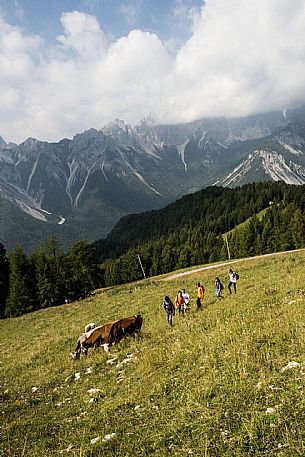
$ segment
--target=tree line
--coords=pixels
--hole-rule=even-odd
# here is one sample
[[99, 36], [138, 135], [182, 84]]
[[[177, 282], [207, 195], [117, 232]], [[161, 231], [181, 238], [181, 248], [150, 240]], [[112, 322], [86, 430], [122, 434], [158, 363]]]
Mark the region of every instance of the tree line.
[[103, 285], [103, 275], [99, 265], [97, 265], [94, 250], [86, 241], [77, 241], [66, 254], [63, 251], [57, 239], [51, 238], [40, 248], [26, 256], [23, 249], [19, 246], [7, 256], [4, 246], [0, 243], [0, 318], [7, 317], [19, 316], [25, 313], [52, 306], [58, 305], [86, 297], [91, 294], [93, 290]]
[[240, 258], [281, 251], [301, 248], [305, 248], [305, 213], [295, 204], [291, 203], [287, 205], [283, 202], [272, 205], [261, 218], [255, 215], [239, 227], [237, 227], [227, 235], [227, 242], [222, 234], [218, 234], [213, 231], [206, 231], [205, 226], [192, 230], [185, 228], [166, 237], [162, 237], [156, 241], [147, 243], [137, 248], [131, 249], [117, 259], [105, 261], [103, 267], [106, 286], [134, 281], [144, 277], [138, 261], [139, 254], [146, 276], [153, 276], [196, 265], [228, 259], [227, 243], [228, 243], [231, 258]]
[[84, 241], [77, 241], [66, 254], [63, 250], [58, 241], [53, 238], [27, 257], [19, 246], [7, 256], [4, 248], [0, 243], [0, 317], [18, 316], [24, 313], [86, 297], [96, 288], [126, 283], [143, 278], [143, 274], [138, 257], [140, 257], [146, 276], [151, 277], [179, 269], [201, 264], [228, 259], [227, 242], [232, 258], [238, 258], [305, 247], [305, 197], [304, 186], [292, 186], [279, 182], [252, 183], [235, 189], [211, 187], [187, 196], [163, 209], [126, 217], [121, 220], [106, 239], [90, 245]]
[[259, 183], [253, 183], [232, 189], [213, 186], [183, 197], [161, 209], [126, 216], [121, 219], [105, 239], [96, 241], [93, 245], [101, 262], [117, 258], [131, 249], [160, 239], [169, 237], [181, 231], [189, 230], [191, 232], [201, 231], [214, 233], [218, 235], [229, 231], [246, 220], [253, 215], [268, 207], [270, 201], [277, 202], [283, 201], [293, 203], [295, 200], [305, 205], [305, 199], [304, 186], [293, 186], [280, 182], [267, 181]]

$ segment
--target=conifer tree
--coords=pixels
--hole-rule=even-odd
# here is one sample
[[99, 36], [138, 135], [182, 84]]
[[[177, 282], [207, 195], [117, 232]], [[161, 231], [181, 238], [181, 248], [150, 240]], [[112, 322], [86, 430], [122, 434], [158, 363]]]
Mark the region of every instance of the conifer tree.
[[0, 242], [0, 318], [3, 318], [4, 316], [6, 302], [9, 290], [9, 261], [6, 255], [6, 251], [3, 245]]
[[64, 253], [61, 251], [59, 242], [56, 239], [52, 238], [46, 242], [44, 246], [34, 253], [33, 253], [32, 258], [35, 265], [37, 286], [40, 305], [42, 308], [56, 305], [64, 303], [66, 295], [66, 287], [65, 285], [67, 272], [66, 271], [66, 259]]
[[98, 274], [98, 269], [95, 263], [95, 252], [86, 241], [80, 240], [73, 245], [68, 254], [68, 264], [69, 272], [68, 287], [69, 293], [72, 298], [78, 298], [88, 296], [93, 291], [96, 286]]
[[5, 310], [5, 317], [19, 316], [25, 313], [33, 310], [37, 307], [37, 303], [34, 279], [34, 271], [33, 266], [24, 253], [21, 247], [17, 247], [11, 254], [9, 258], [10, 262], [9, 293]]
[[291, 223], [292, 227], [293, 241], [296, 248], [301, 248], [305, 246], [305, 217], [302, 213], [300, 209], [297, 209], [294, 214]]

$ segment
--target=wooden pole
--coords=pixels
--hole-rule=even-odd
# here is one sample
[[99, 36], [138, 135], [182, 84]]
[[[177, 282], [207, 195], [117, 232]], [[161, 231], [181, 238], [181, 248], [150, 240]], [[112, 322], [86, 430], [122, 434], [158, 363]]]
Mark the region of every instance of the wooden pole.
[[138, 258], [142, 271], [144, 278], [145, 279], [146, 279], [145, 272], [144, 271], [140, 257], [139, 253], [138, 255], [137, 253]]
[[226, 243], [228, 254], [228, 259], [230, 260], [231, 257], [230, 256], [229, 244], [228, 243], [227, 236], [225, 236]]

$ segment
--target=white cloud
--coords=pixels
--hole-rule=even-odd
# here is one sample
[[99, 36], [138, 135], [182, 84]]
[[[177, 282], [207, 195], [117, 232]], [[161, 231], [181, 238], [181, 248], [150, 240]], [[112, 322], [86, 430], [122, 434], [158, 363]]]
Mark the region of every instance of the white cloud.
[[99, 128], [117, 116], [133, 124], [149, 113], [155, 113], [161, 122], [189, 121], [205, 116], [240, 116], [256, 112], [282, 108], [295, 103], [305, 102], [305, 5], [303, 0], [247, 0], [208, 0], [196, 15], [186, 8], [187, 1], [176, 3], [176, 14], [191, 17], [191, 38], [173, 55], [167, 51], [167, 47], [156, 34], [135, 29], [125, 36], [110, 43], [95, 16], [76, 11], [63, 13], [61, 17], [64, 32], [58, 38], [58, 46], [51, 48], [46, 46], [39, 37], [30, 35], [23, 30], [8, 24], [0, 17], [0, 133], [6, 140], [19, 142], [30, 136], [51, 140], [58, 140], [90, 127]]
[[101, 58], [105, 53], [107, 46], [107, 40], [105, 35], [94, 16], [76, 11], [73, 12], [63, 13], [61, 17], [61, 22], [64, 28], [65, 34], [58, 37], [57, 38], [64, 50], [71, 50], [77, 53], [82, 59], [91, 60]]

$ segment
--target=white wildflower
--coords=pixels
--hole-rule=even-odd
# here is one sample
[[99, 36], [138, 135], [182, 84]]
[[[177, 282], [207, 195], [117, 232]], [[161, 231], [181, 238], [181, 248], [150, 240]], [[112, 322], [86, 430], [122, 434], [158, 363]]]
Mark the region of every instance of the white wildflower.
[[102, 440], [104, 442], [108, 441], [114, 438], [116, 434], [117, 433], [112, 433], [110, 434], [106, 434]]
[[113, 359], [109, 359], [105, 362], [108, 364], [112, 365], [116, 363], [117, 359], [118, 358], [111, 358]]
[[100, 436], [97, 437], [90, 440], [91, 445], [92, 444], [95, 444], [100, 441], [101, 437], [100, 439]]
[[32, 392], [34, 393], [38, 391], [40, 389], [37, 387], [32, 387]]
[[271, 415], [276, 413], [276, 409], [272, 407], [268, 407], [265, 412], [266, 414]]
[[286, 366], [281, 369], [281, 372], [283, 372], [289, 369], [295, 368], [300, 366], [300, 363], [296, 362], [297, 361], [293, 361], [289, 362]]
[[261, 388], [263, 383], [261, 382], [263, 381], [259, 381], [257, 385], [256, 384], [256, 388], [260, 389]]
[[274, 390], [275, 389], [275, 385], [273, 384], [268, 386], [270, 388], [268, 389]]
[[80, 378], [80, 372], [76, 372], [78, 373], [75, 373], [75, 380], [79, 380]]
[[91, 397], [92, 396], [93, 396], [99, 392], [100, 392], [100, 389], [98, 388], [91, 388], [88, 390], [87, 391]]
[[85, 373], [87, 374], [91, 374], [93, 371], [93, 367], [92, 366], [88, 368], [87, 368]]
[[133, 360], [130, 358], [126, 358], [122, 360], [121, 364], [125, 364], [130, 362]]
[[135, 411], [139, 409], [140, 409], [141, 406], [140, 405], [136, 405], [134, 408]]

